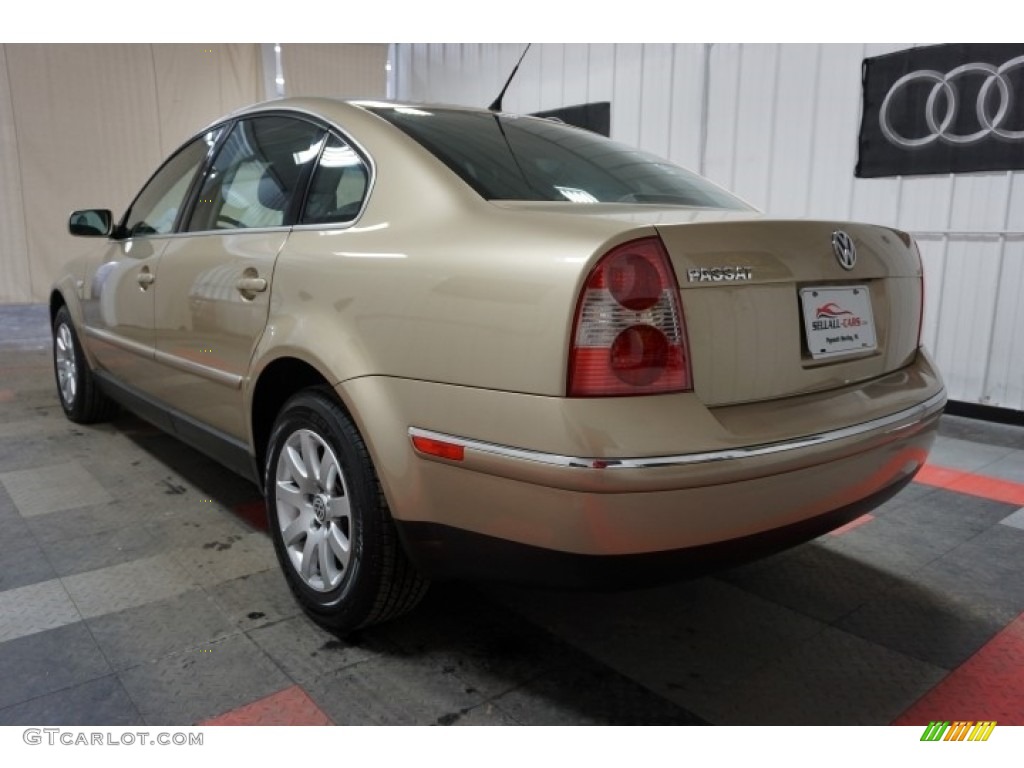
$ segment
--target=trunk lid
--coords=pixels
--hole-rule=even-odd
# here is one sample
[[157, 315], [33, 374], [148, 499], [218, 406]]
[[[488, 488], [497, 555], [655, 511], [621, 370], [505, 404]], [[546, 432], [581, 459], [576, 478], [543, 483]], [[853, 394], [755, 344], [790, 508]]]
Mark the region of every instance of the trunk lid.
[[[910, 364], [916, 354], [921, 307], [921, 270], [916, 248], [908, 235], [889, 228], [855, 223], [752, 219], [655, 224], [670, 256], [678, 280], [687, 327], [695, 392], [708, 407], [773, 399], [841, 387], [882, 375]], [[856, 251], [856, 261], [849, 270], [841, 264], [832, 242], [834, 233], [847, 233]]]

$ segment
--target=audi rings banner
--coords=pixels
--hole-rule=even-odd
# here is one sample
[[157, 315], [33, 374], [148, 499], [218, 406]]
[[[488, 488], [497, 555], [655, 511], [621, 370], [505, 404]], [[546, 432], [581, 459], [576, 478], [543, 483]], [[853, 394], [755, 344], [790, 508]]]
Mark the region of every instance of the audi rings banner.
[[937, 174], [1024, 169], [1024, 44], [951, 44], [915, 48], [863, 60], [863, 106], [856, 177], [868, 178], [902, 175]]

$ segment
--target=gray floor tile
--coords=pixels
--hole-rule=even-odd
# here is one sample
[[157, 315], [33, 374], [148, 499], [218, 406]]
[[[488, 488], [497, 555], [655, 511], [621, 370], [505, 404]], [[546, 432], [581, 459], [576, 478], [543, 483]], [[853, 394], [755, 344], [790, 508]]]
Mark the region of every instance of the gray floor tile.
[[66, 463], [0, 473], [0, 481], [5, 487], [23, 517], [29, 517], [91, 505], [108, 503], [112, 499], [106, 490], [76, 461]]
[[870, 575], [878, 576], [882, 583], [868, 585], [870, 592], [894, 586], [900, 577], [908, 577], [978, 533], [968, 525], [931, 525], [909, 520], [905, 515], [922, 502], [914, 501], [884, 518], [878, 519], [840, 535], [821, 537], [821, 549], [835, 555], [844, 556]]
[[1021, 508], [1007, 516], [1007, 517], [1000, 521], [1001, 524], [1024, 530], [1024, 508]]
[[396, 657], [375, 659], [353, 665], [325, 675], [303, 687], [320, 708], [338, 725], [429, 725], [457, 715], [482, 703], [483, 699], [478, 692], [467, 692], [466, 686], [453, 675], [406, 658]]
[[977, 471], [1008, 455], [1013, 449], [1008, 447], [974, 442], [959, 439], [940, 436], [936, 441], [929, 456], [928, 462], [935, 465], [965, 471]]
[[[859, 528], [837, 537], [827, 536], [780, 556], [721, 573], [718, 578], [754, 594], [824, 622], [830, 623], [851, 612], [884, 591], [901, 583], [899, 575], [907, 565], [900, 557], [900, 547], [887, 544], [876, 549], [867, 548], [867, 555], [835, 549], [849, 543], [842, 541], [863, 529]], [[877, 520], [867, 524], [876, 527], [871, 536], [871, 541], [877, 541], [876, 531], [885, 521]]]
[[249, 631], [248, 636], [294, 680], [301, 684], [307, 684], [326, 674], [360, 662], [379, 657], [382, 651], [388, 649], [372, 642], [355, 643], [340, 639], [318, 626], [303, 614], [283, 621]]
[[77, 623], [13, 640], [0, 644], [0, 708], [4, 708], [110, 674], [110, 668], [83, 623]]
[[464, 683], [467, 692], [492, 697], [520, 686], [545, 672], [553, 664], [574, 665], [583, 654], [554, 639], [549, 632], [537, 628], [468, 585], [435, 585], [417, 611], [361, 634], [361, 645], [373, 648], [393, 647], [396, 655], [453, 676]]
[[472, 726], [512, 726], [521, 725], [492, 702], [487, 702], [466, 710], [460, 710], [456, 717], [451, 714], [440, 719], [439, 725]]
[[60, 511], [24, 519], [27, 526], [44, 547], [49, 543], [62, 539], [73, 538], [106, 532], [136, 525], [140, 522], [141, 516], [133, 509], [117, 500], [110, 503]]
[[144, 524], [152, 536], [162, 542], [164, 546], [175, 549], [181, 547], [200, 547], [213, 541], [225, 541], [230, 537], [240, 537], [252, 532], [237, 518], [228, 512], [208, 504], [193, 502], [186, 508], [164, 508], [158, 513], [148, 518]]
[[149, 725], [190, 725], [252, 702], [288, 687], [291, 681], [244, 635], [233, 635], [220, 641], [119, 672], [119, 678]]
[[653, 589], [610, 594], [507, 593], [506, 599], [523, 615], [549, 629], [555, 635], [599, 661], [705, 718], [708, 705], [720, 698], [733, 696], [750, 674], [822, 631], [823, 623], [713, 578]]
[[544, 674], [494, 700], [494, 704], [516, 721], [525, 725], [699, 725], [704, 723], [685, 710], [607, 667], [595, 663], [572, 667], [554, 666]]
[[[923, 538], [932, 541], [935, 546], [950, 544], [958, 546], [990, 528], [1006, 517], [1013, 509], [1012, 505], [979, 497], [937, 488], [934, 494], [907, 504], [885, 519], [892, 521], [898, 521]], [[866, 536], [870, 531], [860, 531], [859, 537]], [[858, 537], [852, 537], [849, 541], [856, 541]], [[850, 536], [858, 531], [851, 531]]]
[[1024, 531], [1010, 526], [995, 525], [961, 545], [940, 560], [920, 572], [915, 580], [920, 586], [962, 598], [976, 606], [985, 606], [1018, 614], [1024, 611]]
[[[990, 476], [1017, 483], [1024, 484], [1024, 450], [1015, 450], [1002, 458], [984, 467], [984, 475]], [[1024, 445], [1024, 428], [1021, 428], [1021, 435], [1022, 445]]]
[[196, 585], [186, 571], [168, 555], [163, 554], [63, 578], [63, 583], [82, 615], [87, 618], [102, 615], [153, 602], [191, 590]]
[[1018, 614], [1011, 611], [948, 592], [929, 589], [918, 583], [910, 583], [885, 593], [840, 621], [837, 626], [843, 630], [900, 653], [951, 670], [960, 665]]
[[208, 586], [278, 567], [271, 540], [265, 533], [256, 532], [234, 534], [218, 537], [211, 537], [203, 543], [179, 547], [173, 551], [173, 556], [193, 577], [201, 585]]
[[157, 659], [172, 653], [180, 653], [215, 641], [240, 631], [223, 613], [209, 596], [199, 589], [145, 605], [89, 619], [87, 623], [96, 641], [114, 668], [121, 669]]
[[6, 528], [5, 522], [0, 522], [4, 527], [3, 539], [0, 548], [0, 592], [23, 586], [53, 579], [57, 574], [33, 537], [29, 536], [26, 528], [15, 534]]
[[15, 726], [130, 726], [143, 724], [142, 717], [114, 674], [45, 695], [0, 711], [0, 725]]
[[945, 414], [941, 419], [939, 425], [939, 436], [998, 446], [1003, 446], [1013, 449], [1020, 449], [1024, 444], [1024, 427], [1013, 425], [1001, 424], [970, 418]]
[[301, 609], [287, 586], [284, 576], [279, 569], [272, 569], [209, 586], [206, 590], [231, 620], [244, 629], [249, 629], [280, 621], [297, 615]]
[[0, 643], [80, 621], [81, 617], [75, 605], [59, 580], [51, 580], [0, 592]]
[[152, 537], [142, 524], [114, 528], [107, 531], [74, 537], [66, 537], [43, 543], [47, 556], [59, 576], [70, 576], [160, 554], [163, 545]]
[[720, 724], [758, 725], [887, 725], [946, 675], [946, 670], [903, 655], [832, 628], [827, 629], [773, 664], [765, 667], [744, 680], [740, 695], [730, 697], [714, 721]]

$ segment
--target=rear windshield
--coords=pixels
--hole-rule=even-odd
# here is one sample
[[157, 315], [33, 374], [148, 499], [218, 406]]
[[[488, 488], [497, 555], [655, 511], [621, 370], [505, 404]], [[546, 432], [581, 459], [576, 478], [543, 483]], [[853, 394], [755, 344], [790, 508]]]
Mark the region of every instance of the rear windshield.
[[750, 210], [749, 206], [700, 176], [658, 157], [589, 132], [546, 119], [452, 109], [376, 106], [367, 108], [403, 131], [444, 163], [487, 200], [568, 201], [577, 203], [622, 202]]

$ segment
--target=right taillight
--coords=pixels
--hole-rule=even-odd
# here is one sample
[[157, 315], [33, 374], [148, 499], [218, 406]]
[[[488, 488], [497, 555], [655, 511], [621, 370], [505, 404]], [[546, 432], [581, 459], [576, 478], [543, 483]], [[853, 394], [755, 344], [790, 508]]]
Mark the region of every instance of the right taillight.
[[920, 252], [920, 248], [915, 240], [911, 240], [918, 262], [920, 274], [920, 292], [919, 321], [917, 339], [917, 347], [920, 348], [922, 343], [923, 324], [925, 305], [925, 280], [923, 262]]
[[650, 237], [629, 242], [612, 249], [597, 262], [587, 279], [578, 302], [574, 323], [569, 364], [567, 391], [569, 396], [585, 397], [633, 395], [688, 391], [693, 388], [684, 323], [676, 280], [664, 246], [658, 237]]

